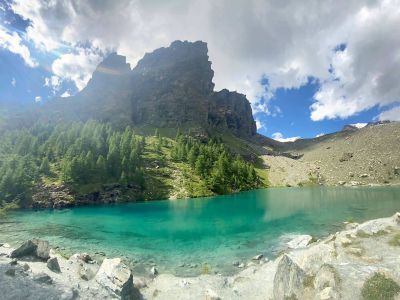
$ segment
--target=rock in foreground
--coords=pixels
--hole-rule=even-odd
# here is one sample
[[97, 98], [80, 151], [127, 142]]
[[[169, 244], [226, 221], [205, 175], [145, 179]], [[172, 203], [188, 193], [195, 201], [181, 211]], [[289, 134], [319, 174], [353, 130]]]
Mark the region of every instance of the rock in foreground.
[[25, 242], [18, 248], [11, 252], [10, 257], [13, 258], [17, 258], [28, 257], [28, 256], [36, 258], [43, 260], [47, 260], [49, 257], [49, 252], [50, 250], [49, 243], [46, 241], [41, 240], [37, 239], [33, 239], [26, 242]]
[[105, 258], [103, 262], [98, 271], [95, 278], [98, 283], [119, 297], [123, 300], [134, 300], [141, 299], [140, 292], [134, 287], [133, 282], [133, 276], [131, 272], [127, 266], [121, 262], [120, 258], [109, 259]]

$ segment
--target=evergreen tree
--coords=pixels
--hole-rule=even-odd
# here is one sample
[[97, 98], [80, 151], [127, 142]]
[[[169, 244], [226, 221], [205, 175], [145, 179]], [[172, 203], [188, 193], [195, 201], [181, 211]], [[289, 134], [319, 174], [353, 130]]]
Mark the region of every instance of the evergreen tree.
[[47, 156], [45, 156], [42, 161], [41, 165], [40, 166], [40, 171], [42, 174], [49, 175], [50, 173], [50, 164], [48, 159]]

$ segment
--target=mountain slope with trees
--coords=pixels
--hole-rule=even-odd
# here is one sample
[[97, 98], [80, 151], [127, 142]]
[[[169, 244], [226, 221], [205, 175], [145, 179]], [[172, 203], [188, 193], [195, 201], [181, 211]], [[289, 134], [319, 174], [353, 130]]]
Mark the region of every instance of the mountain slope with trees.
[[187, 197], [202, 196], [235, 192], [264, 186], [252, 165], [246, 162], [239, 156], [235, 156], [229, 152], [223, 144], [214, 139], [202, 143], [189, 135], [178, 133], [175, 139], [164, 137], [156, 130], [152, 136], [138, 135], [133, 128], [118, 129], [109, 124], [91, 120], [86, 122], [61, 123], [54, 127], [50, 124], [37, 123], [33, 128], [8, 131], [3, 134], [0, 146], [0, 198], [3, 204], [16, 203], [22, 207], [59, 207], [70, 206], [82, 203], [98, 203], [124, 201], [159, 199], [173, 197]]

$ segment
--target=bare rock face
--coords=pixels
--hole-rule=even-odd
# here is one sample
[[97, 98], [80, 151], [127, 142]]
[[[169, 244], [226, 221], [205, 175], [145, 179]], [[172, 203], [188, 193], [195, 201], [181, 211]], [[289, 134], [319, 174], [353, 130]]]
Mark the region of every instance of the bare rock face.
[[169, 47], [157, 49], [143, 57], [132, 70], [126, 62], [126, 58], [115, 53], [110, 54], [97, 68], [87, 86], [75, 96], [50, 102], [45, 106], [53, 111], [46, 116], [54, 116], [58, 119], [98, 119], [119, 124], [132, 124], [136, 126], [148, 126], [162, 128], [187, 128], [200, 129], [204, 132], [211, 128], [229, 131], [236, 135], [245, 137], [256, 135], [256, 127], [249, 102], [244, 95], [226, 90], [215, 92], [212, 80], [214, 75], [208, 55], [208, 48], [205, 42], [174, 41]]
[[127, 266], [121, 262], [121, 258], [109, 259], [105, 258], [103, 262], [95, 277], [96, 281], [106, 289], [117, 297], [119, 297], [123, 300], [131, 300], [142, 299], [139, 291], [133, 284], [133, 276], [131, 272]]
[[276, 273], [274, 279], [274, 288], [273, 292], [275, 300], [283, 300], [290, 297], [297, 297], [297, 299], [302, 299], [301, 294], [303, 288], [303, 282], [306, 275], [303, 269], [295, 262], [294, 262], [290, 256], [285, 254], [280, 261], [278, 265]]
[[225, 129], [227, 129], [236, 135], [241, 136], [252, 136], [256, 134], [256, 125], [252, 116], [252, 110], [250, 104], [245, 95], [235, 92], [231, 92], [225, 89], [214, 93], [210, 102], [208, 117], [208, 121], [211, 126], [219, 127]]

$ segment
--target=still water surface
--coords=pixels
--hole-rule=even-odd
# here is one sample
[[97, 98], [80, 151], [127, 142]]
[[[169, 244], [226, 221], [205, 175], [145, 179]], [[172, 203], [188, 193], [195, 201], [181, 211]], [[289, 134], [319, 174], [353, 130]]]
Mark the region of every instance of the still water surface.
[[51, 244], [66, 248], [67, 252], [103, 252], [109, 257], [115, 256], [126, 257], [137, 273], [146, 272], [151, 264], [156, 264], [160, 272], [168, 272], [180, 275], [194, 275], [205, 271], [220, 272], [227, 274], [236, 271], [232, 264], [236, 261], [246, 261], [258, 253], [263, 253], [272, 259], [284, 246], [286, 240], [295, 234], [310, 234], [318, 238], [341, 229], [345, 220], [363, 221], [369, 219], [389, 216], [400, 210], [400, 187], [312, 187], [310, 188], [276, 188], [257, 190], [231, 195], [194, 199], [83, 207], [61, 210], [50, 210], [13, 213], [7, 221], [0, 225], [0, 241], [16, 242], [35, 237], [49, 240]]

